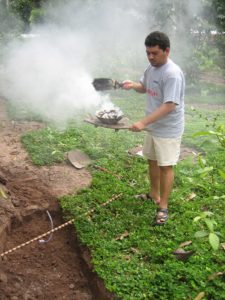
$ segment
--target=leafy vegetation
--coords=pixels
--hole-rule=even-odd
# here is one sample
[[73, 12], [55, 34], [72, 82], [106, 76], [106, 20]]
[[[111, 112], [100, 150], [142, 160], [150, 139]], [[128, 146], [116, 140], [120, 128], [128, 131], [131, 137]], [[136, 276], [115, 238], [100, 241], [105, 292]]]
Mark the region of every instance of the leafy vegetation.
[[41, 5], [46, 1], [41, 0], [37, 1], [33, 0], [11, 0], [10, 3], [9, 8], [17, 15], [22, 19], [26, 27], [28, 27], [31, 22], [37, 20], [39, 23], [42, 12], [41, 14]]
[[218, 250], [220, 245], [220, 242], [219, 237], [220, 233], [216, 232], [215, 232], [214, 228], [217, 224], [215, 220], [214, 220], [209, 217], [212, 217], [213, 213], [205, 211], [206, 212], [201, 213], [201, 215], [194, 218], [194, 222], [196, 222], [203, 221], [206, 226], [208, 230], [209, 231], [204, 230], [198, 231], [195, 233], [195, 237], [198, 238], [202, 238], [208, 236], [210, 245], [211, 245], [214, 250]]
[[[125, 131], [115, 132], [111, 130], [102, 128], [95, 128], [90, 125], [82, 123], [78, 126], [72, 123], [68, 129], [62, 132], [50, 127], [34, 132], [30, 132], [23, 137], [23, 142], [34, 162], [39, 165], [50, 164], [64, 160], [65, 151], [78, 148], [88, 153], [94, 162], [89, 168], [93, 178], [91, 187], [83, 190], [76, 195], [66, 196], [61, 199], [61, 204], [67, 218], [74, 218], [75, 227], [82, 242], [90, 248], [92, 255], [92, 262], [97, 273], [103, 279], [108, 290], [112, 292], [120, 299], [194, 299], [200, 293], [204, 293], [206, 299], [225, 299], [224, 274], [224, 251], [219, 243], [225, 240], [224, 213], [224, 206], [225, 193], [224, 189], [225, 151], [223, 144], [219, 143], [216, 135], [210, 133], [212, 129], [216, 132], [216, 128], [222, 128], [224, 117], [224, 111], [215, 111], [204, 109], [194, 109], [187, 106], [186, 129], [183, 140], [185, 144], [194, 147], [195, 154], [180, 162], [175, 169], [176, 175], [174, 188], [170, 201], [170, 219], [164, 227], [157, 227], [151, 226], [155, 216], [156, 207], [153, 203], [136, 199], [133, 195], [147, 191], [149, 187], [146, 163], [142, 157], [128, 155], [127, 150], [142, 143], [143, 133], [137, 134]], [[143, 114], [144, 103], [143, 96], [132, 92], [128, 95], [121, 91], [112, 93], [113, 102], [121, 108], [131, 120], [135, 120]], [[182, 243], [189, 240], [193, 241], [185, 249], [194, 251], [194, 255], [185, 262], [176, 259], [172, 252]], [[105, 207], [100, 206], [115, 194], [121, 193], [121, 197]], [[94, 164], [100, 166], [112, 172], [107, 173], [95, 168]], [[89, 210], [95, 208], [95, 213], [86, 214]], [[209, 135], [199, 136], [203, 133], [208, 131]], [[198, 136], [193, 136], [198, 131]]]
[[[36, 166], [49, 165], [64, 161], [66, 152], [75, 148], [82, 150], [90, 156], [94, 163], [89, 168], [93, 178], [92, 185], [77, 194], [63, 197], [60, 201], [66, 217], [73, 218], [75, 227], [81, 241], [90, 248], [94, 267], [99, 276], [104, 280], [106, 287], [120, 299], [138, 300], [147, 299], [171, 300], [194, 299], [225, 299], [224, 247], [225, 231], [224, 221], [225, 199], [225, 179], [224, 112], [224, 85], [213, 85], [209, 80], [205, 83], [199, 82], [201, 73], [213, 69], [223, 77], [225, 35], [216, 35], [213, 39], [210, 31], [218, 24], [221, 32], [225, 30], [224, 23], [225, 8], [223, 0], [201, 1], [204, 8], [200, 15], [195, 14], [191, 20], [180, 20], [180, 16], [187, 12], [189, 3], [185, 1], [170, 1], [158, 0], [154, 5], [155, 24], [162, 29], [171, 29], [171, 36], [181, 42], [176, 50], [182, 65], [189, 66], [185, 69], [188, 79], [186, 117], [186, 127], [183, 141], [184, 145], [193, 148], [193, 155], [180, 162], [175, 169], [176, 177], [169, 208], [170, 216], [168, 223], [163, 227], [153, 227], [152, 223], [155, 217], [156, 208], [153, 203], [136, 199], [134, 195], [148, 191], [149, 187], [146, 163], [142, 157], [128, 155], [127, 150], [142, 143], [144, 134], [125, 131], [116, 132], [102, 128], [95, 128], [82, 122], [78, 125], [72, 122], [64, 132], [49, 125], [43, 129], [25, 134], [21, 139]], [[50, 7], [62, 1], [11, 0], [8, 7], [4, 1], [0, 1], [0, 16], [1, 20], [0, 37], [1, 44], [10, 37], [29, 29], [31, 24], [45, 22], [48, 16], [44, 14], [41, 4], [48, 1]], [[144, 114], [144, 97], [135, 93], [126, 93], [117, 91], [111, 94], [112, 101], [123, 110], [132, 122]], [[41, 116], [31, 114], [29, 107], [21, 107], [10, 105], [9, 110], [13, 119], [41, 120]], [[173, 251], [186, 241], [191, 241], [184, 248], [195, 253], [186, 261], [179, 260], [173, 255]], [[102, 204], [114, 195], [122, 193], [122, 196], [104, 208]], [[188, 36], [190, 43], [190, 49], [184, 49], [182, 41]], [[112, 173], [103, 172], [93, 166], [101, 166]], [[20, 17], [23, 23], [15, 21], [13, 13]], [[133, 0], [132, 4], [140, 6], [139, 1]], [[86, 1], [86, 5], [93, 5], [93, 1]], [[87, 214], [93, 207], [96, 212]]]

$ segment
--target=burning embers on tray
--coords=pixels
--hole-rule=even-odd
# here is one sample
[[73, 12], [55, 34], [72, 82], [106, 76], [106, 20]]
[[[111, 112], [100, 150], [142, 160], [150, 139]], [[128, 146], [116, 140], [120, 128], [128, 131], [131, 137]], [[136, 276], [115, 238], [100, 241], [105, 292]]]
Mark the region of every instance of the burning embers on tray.
[[113, 108], [115, 109], [107, 109], [101, 110], [96, 112], [96, 116], [102, 123], [107, 124], [116, 124], [122, 119], [124, 115], [122, 111], [118, 108]]

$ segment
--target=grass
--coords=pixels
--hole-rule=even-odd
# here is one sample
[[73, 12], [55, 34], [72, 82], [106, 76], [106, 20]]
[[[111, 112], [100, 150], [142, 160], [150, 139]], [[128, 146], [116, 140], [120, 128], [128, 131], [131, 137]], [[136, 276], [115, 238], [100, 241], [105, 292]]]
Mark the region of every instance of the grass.
[[[75, 148], [81, 149], [91, 157], [95, 164], [105, 168], [121, 176], [120, 180], [111, 174], [99, 171], [90, 165], [89, 169], [93, 176], [92, 187], [81, 190], [78, 194], [62, 197], [60, 201], [66, 217], [75, 219], [74, 225], [81, 241], [90, 248], [92, 255], [92, 261], [95, 270], [104, 281], [106, 288], [116, 295], [117, 299], [130, 300], [152, 299], [167, 300], [195, 299], [200, 292], [206, 293], [203, 299], [225, 299], [225, 286], [224, 281], [225, 275], [218, 275], [209, 281], [209, 276], [215, 273], [224, 272], [224, 266], [225, 262], [224, 251], [221, 247], [215, 252], [211, 247], [207, 238], [197, 239], [193, 237], [200, 225], [193, 222], [194, 218], [206, 210], [214, 213], [213, 218], [217, 223], [216, 230], [221, 234], [220, 241], [224, 243], [225, 235], [224, 216], [225, 206], [224, 202], [225, 196], [224, 181], [218, 170], [225, 173], [225, 151], [214, 137], [192, 137], [195, 132], [204, 130], [213, 123], [224, 124], [225, 111], [199, 109], [195, 110], [191, 109], [192, 103], [204, 103], [205, 99], [190, 96], [186, 110], [186, 127], [183, 140], [184, 144], [195, 148], [205, 154], [204, 159], [198, 161], [192, 157], [180, 162], [175, 169], [175, 184], [170, 200], [170, 217], [168, 223], [163, 227], [156, 227], [152, 226], [156, 208], [153, 203], [134, 199], [135, 194], [147, 191], [149, 187], [146, 161], [139, 157], [134, 157], [127, 154], [128, 149], [142, 143], [144, 134], [125, 131], [115, 132], [111, 130], [102, 128], [95, 128], [85, 123], [78, 126], [72, 123], [66, 130], [62, 132], [50, 127], [24, 135], [22, 141], [35, 164], [42, 165], [58, 163], [64, 160], [64, 153]], [[144, 96], [132, 92], [128, 94], [122, 91], [116, 91], [111, 94], [112, 101], [121, 108], [132, 121], [136, 120], [143, 115], [145, 102]], [[194, 250], [194, 255], [185, 262], [177, 260], [172, 253], [177, 249], [181, 243], [189, 240], [193, 242], [184, 250]], [[100, 205], [118, 193], [122, 193], [122, 197], [114, 201], [105, 208]], [[85, 213], [95, 207], [95, 212], [85, 217]], [[219, 104], [223, 101], [219, 94]], [[215, 104], [215, 96], [210, 101]], [[194, 194], [194, 198], [189, 197]]]

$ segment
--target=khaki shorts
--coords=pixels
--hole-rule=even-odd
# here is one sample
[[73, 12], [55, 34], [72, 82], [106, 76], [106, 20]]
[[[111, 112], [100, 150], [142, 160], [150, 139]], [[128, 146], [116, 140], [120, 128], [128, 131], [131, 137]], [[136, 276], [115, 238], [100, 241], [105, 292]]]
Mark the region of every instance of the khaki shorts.
[[143, 154], [147, 159], [157, 161], [159, 167], [160, 166], [167, 166], [176, 165], [180, 155], [180, 153], [181, 137], [177, 138], [164, 138], [152, 136], [150, 132], [148, 132], [145, 138], [144, 143], [143, 150]]

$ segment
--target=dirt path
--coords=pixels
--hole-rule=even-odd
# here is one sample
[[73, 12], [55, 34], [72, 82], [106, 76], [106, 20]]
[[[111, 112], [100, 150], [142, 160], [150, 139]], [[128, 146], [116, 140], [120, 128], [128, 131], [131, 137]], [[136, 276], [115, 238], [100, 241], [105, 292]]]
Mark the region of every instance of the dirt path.
[[[46, 210], [50, 211], [55, 227], [63, 223], [57, 197], [75, 192], [91, 183], [91, 175], [84, 169], [78, 170], [66, 163], [50, 167], [37, 167], [33, 166], [20, 142], [20, 135], [28, 130], [41, 128], [41, 124], [33, 122], [13, 122], [9, 120], [5, 111], [5, 101], [0, 98], [0, 143], [1, 147], [0, 160], [0, 253], [23, 243], [49, 230], [50, 222]], [[93, 274], [88, 268], [82, 257], [72, 224], [65, 229], [55, 232], [50, 242], [41, 244], [37, 241], [4, 257], [0, 262], [0, 300], [7, 300], [56, 299], [77, 300], [106, 299], [93, 284]]]

